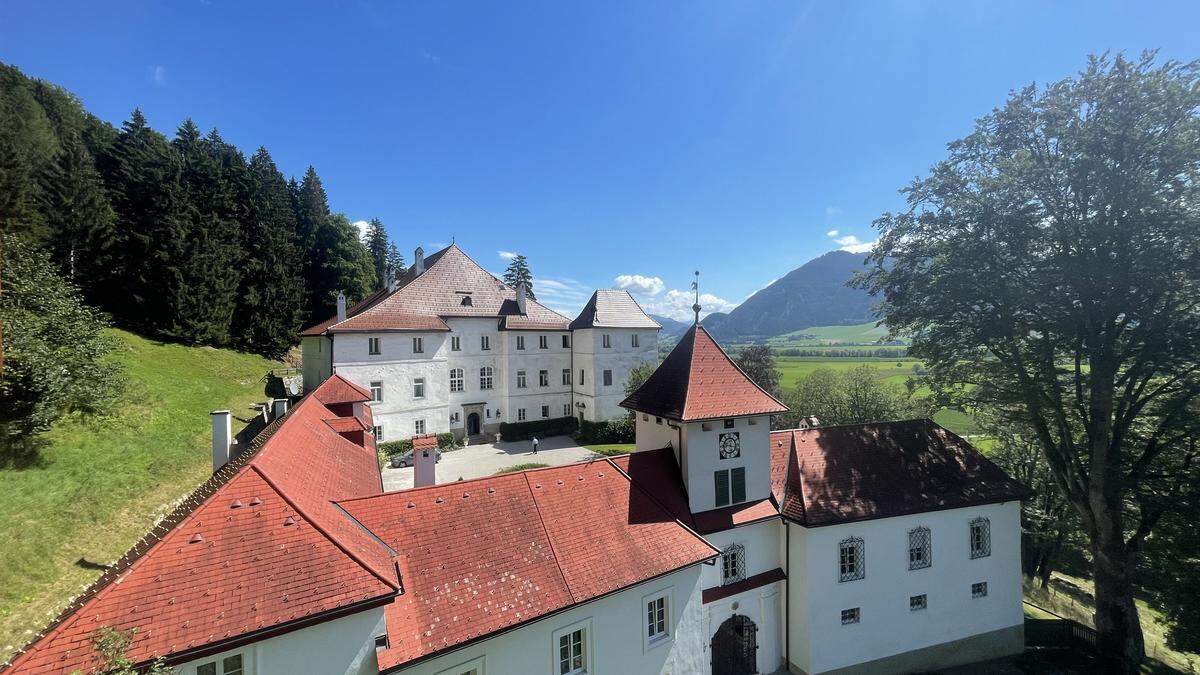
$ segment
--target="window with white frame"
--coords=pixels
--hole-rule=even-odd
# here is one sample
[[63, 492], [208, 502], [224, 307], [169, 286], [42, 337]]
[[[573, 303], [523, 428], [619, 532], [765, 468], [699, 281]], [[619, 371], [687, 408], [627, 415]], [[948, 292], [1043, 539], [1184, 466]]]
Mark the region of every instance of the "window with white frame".
[[859, 623], [861, 615], [859, 607], [841, 610], [841, 622], [843, 625]]
[[413, 395], [414, 399], [423, 399], [425, 396], [425, 378], [414, 378], [413, 383]]
[[370, 389], [372, 397], [372, 401], [377, 402], [381, 402], [383, 399], [383, 383], [380, 381], [374, 381], [370, 383]]
[[910, 596], [910, 611], [916, 611], [925, 610], [927, 607], [927, 594], [919, 594], [921, 595]]
[[369, 355], [380, 355], [381, 353], [380, 337], [368, 337], [368, 351]]
[[980, 517], [970, 521], [969, 527], [970, 549], [970, 557], [972, 559], [990, 556], [990, 521], [986, 518]]
[[607, 369], [603, 371], [603, 386], [612, 386], [613, 378], [613, 374], [611, 369]]
[[517, 412], [518, 421], [526, 421], [526, 408], [519, 408]]
[[460, 368], [452, 368], [449, 372], [449, 387], [451, 392], [460, 392], [464, 391], [464, 371]]
[[490, 350], [490, 337], [486, 335], [481, 336], [481, 350], [485, 351]]
[[493, 368], [489, 366], [485, 366], [480, 368], [480, 388], [484, 390], [489, 390], [493, 388]]
[[233, 654], [200, 664], [196, 668], [196, 675], [245, 675], [244, 656], [241, 653]]
[[728, 584], [744, 580], [746, 576], [745, 573], [745, 549], [743, 545], [737, 544], [731, 544], [723, 550], [721, 556], [722, 584]]
[[555, 660], [557, 667], [555, 671], [558, 675], [581, 675], [590, 672], [590, 661], [589, 626], [588, 622], [581, 622], [565, 629], [555, 632], [553, 637], [555, 646]]
[[988, 586], [987, 582], [977, 582], [972, 584], [971, 588], [972, 598], [980, 598], [988, 595]]
[[929, 528], [922, 526], [908, 530], [908, 569], [913, 570], [931, 567], [932, 562], [931, 553], [931, 532]]
[[549, 377], [548, 370], [539, 370], [539, 387], [545, 387], [549, 386]]
[[516, 388], [526, 388], [527, 384], [527, 380], [526, 371], [522, 370], [518, 370], [516, 374]]
[[381, 442], [384, 440], [383, 429], [382, 425], [376, 425], [372, 427], [372, 434], [376, 441], [377, 442]]
[[525, 350], [525, 339], [523, 335], [517, 335], [516, 338], [516, 350]]
[[639, 347], [639, 335], [635, 333], [631, 335], [631, 345], [634, 349]]
[[611, 348], [611, 336], [608, 334], [602, 334], [602, 348]]
[[666, 590], [644, 599], [646, 615], [646, 629], [645, 633], [647, 646], [655, 645], [670, 638], [670, 591]]
[[570, 411], [570, 404], [568, 403], [564, 403], [563, 406], [563, 416], [566, 417], [570, 416], [571, 412]]
[[561, 336], [562, 338], [562, 347], [568, 349], [571, 347], [570, 338], [570, 334], [565, 334]]
[[460, 337], [456, 336], [451, 336], [451, 351], [461, 351], [461, 344]]
[[568, 369], [562, 369], [562, 385], [571, 385], [571, 371], [568, 367]]
[[539, 335], [539, 349], [548, 349], [548, 335]]
[[541, 408], [541, 418], [549, 418], [550, 414], [549, 413], [550, 409], [550, 405], [542, 405]]
[[839, 582], [846, 582], [865, 578], [864, 543], [863, 539], [856, 537], [849, 537], [839, 542]]
[[412, 350], [414, 354], [423, 353], [423, 337], [412, 337]]
[[425, 420], [419, 419], [414, 421], [414, 432], [418, 435], [422, 435], [426, 433], [426, 427]]

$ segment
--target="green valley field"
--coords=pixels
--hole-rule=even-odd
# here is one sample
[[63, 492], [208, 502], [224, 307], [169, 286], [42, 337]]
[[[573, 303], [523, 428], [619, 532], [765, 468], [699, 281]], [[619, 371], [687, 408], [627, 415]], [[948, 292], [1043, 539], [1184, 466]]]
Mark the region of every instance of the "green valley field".
[[158, 343], [123, 331], [113, 331], [119, 345], [114, 358], [126, 367], [128, 390], [110, 418], [87, 423], [68, 419], [46, 434], [40, 462], [30, 468], [0, 470], [0, 532], [15, 533], [0, 550], [0, 641], [5, 657], [21, 645], [70, 599], [100, 574], [100, 565], [115, 560], [178, 500], [206, 478], [211, 469], [209, 411], [225, 408], [244, 419], [254, 413], [248, 406], [264, 399], [262, 377], [269, 369], [282, 365], [259, 357], [225, 350]]

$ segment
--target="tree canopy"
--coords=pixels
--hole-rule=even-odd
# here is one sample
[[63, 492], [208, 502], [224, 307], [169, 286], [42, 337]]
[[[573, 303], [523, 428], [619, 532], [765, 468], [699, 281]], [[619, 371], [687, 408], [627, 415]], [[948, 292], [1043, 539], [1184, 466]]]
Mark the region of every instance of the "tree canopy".
[[866, 364], [847, 370], [838, 370], [827, 368], [816, 369], [798, 382], [794, 390], [785, 393], [783, 398], [790, 410], [774, 419], [775, 428], [797, 428], [813, 416], [821, 426], [889, 421], [926, 417], [931, 413], [925, 399], [911, 397], [901, 389], [887, 385], [878, 378], [878, 370]]
[[750, 345], [740, 350], [737, 354], [735, 361], [738, 366], [753, 381], [760, 387], [777, 398], [780, 394], [780, 381], [781, 373], [776, 367], [775, 358], [771, 348], [765, 345]]
[[536, 300], [536, 296], [534, 292], [532, 275], [525, 256], [519, 254], [513, 257], [504, 274], [503, 279], [508, 286], [515, 288], [520, 284], [525, 284], [528, 298]]
[[1004, 106], [979, 120], [972, 134], [949, 145], [949, 156], [905, 190], [910, 209], [878, 219], [879, 239], [860, 284], [882, 297], [882, 313], [889, 330], [911, 337], [910, 353], [929, 365], [928, 381], [940, 401], [982, 410], [1032, 430], [1058, 487], [1080, 517], [1092, 555], [1100, 643], [1125, 671], [1134, 671], [1145, 650], [1132, 592], [1139, 552], [1164, 515], [1195, 505], [1197, 485], [1195, 434], [1200, 431], [1200, 164], [1200, 63], [1157, 62], [1154, 53], [1136, 59], [1093, 57], [1079, 77], [1013, 92]]

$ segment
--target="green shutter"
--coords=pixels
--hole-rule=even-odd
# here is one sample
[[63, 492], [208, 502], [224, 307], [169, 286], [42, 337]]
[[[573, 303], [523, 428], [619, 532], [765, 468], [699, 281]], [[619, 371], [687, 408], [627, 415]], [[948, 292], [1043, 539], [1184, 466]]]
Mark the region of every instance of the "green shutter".
[[732, 499], [733, 503], [738, 503], [746, 500], [745, 479], [745, 471], [744, 467], [740, 467], [731, 469], [732, 477]]
[[728, 470], [719, 470], [714, 473], [715, 489], [715, 505], [718, 507], [729, 505], [729, 474]]

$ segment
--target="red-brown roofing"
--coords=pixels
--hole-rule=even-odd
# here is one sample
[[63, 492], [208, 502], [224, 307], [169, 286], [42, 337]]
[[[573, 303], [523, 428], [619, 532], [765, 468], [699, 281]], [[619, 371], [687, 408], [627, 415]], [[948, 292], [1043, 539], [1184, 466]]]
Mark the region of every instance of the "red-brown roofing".
[[426, 487], [340, 503], [345, 510], [397, 551], [405, 590], [386, 611], [390, 647], [377, 653], [382, 671], [413, 662], [638, 583], [715, 557], [718, 551], [678, 521], [668, 510], [632, 482], [608, 460], [591, 462]]
[[437, 448], [437, 436], [432, 434], [427, 434], [413, 437], [412, 441], [414, 449], [418, 450], [429, 449]]
[[788, 408], [752, 381], [724, 352], [704, 327], [694, 324], [683, 336], [669, 355], [642, 385], [622, 402], [621, 406], [636, 411], [686, 422], [727, 417], [784, 413]]
[[294, 625], [353, 607], [385, 603], [399, 588], [389, 550], [341, 513], [332, 500], [380, 493], [381, 486], [373, 447], [362, 447], [340, 436], [325, 422], [332, 414], [319, 397], [344, 382], [336, 375], [264, 431], [265, 437], [220, 470], [67, 610], [41, 636], [11, 661], [11, 673], [65, 673], [97, 666], [92, 642], [98, 628], [138, 629], [127, 655], [136, 662], [203, 650], [251, 632]]
[[1023, 499], [1029, 491], [962, 439], [927, 419], [910, 421], [852, 425], [772, 432], [772, 488], [785, 516], [803, 525], [817, 526]]
[[528, 330], [567, 330], [569, 320], [532, 299], [527, 299], [525, 314], [520, 313], [516, 300], [516, 291], [480, 266], [454, 244], [425, 258], [425, 270], [419, 274], [412, 267], [397, 281], [396, 289], [366, 300], [347, 311], [347, 319], [340, 322], [332, 319], [307, 329], [302, 335], [347, 332], [414, 331], [446, 331], [450, 329], [443, 319], [450, 317], [471, 317], [496, 318], [501, 329]]

